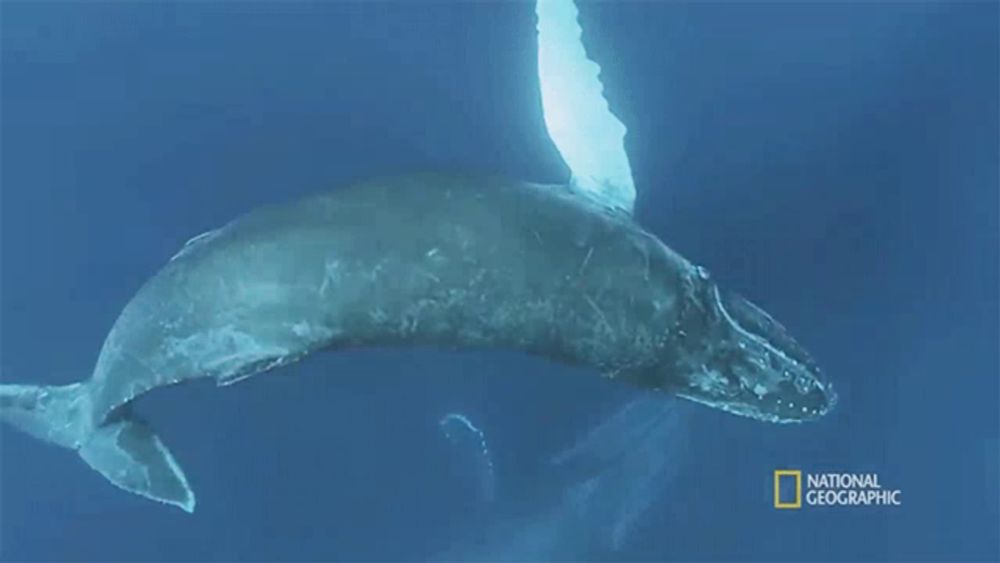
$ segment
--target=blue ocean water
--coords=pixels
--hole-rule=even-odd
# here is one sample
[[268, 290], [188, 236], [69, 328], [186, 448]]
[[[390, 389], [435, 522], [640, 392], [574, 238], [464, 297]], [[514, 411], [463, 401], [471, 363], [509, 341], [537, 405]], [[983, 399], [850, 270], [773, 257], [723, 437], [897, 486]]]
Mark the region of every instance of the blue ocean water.
[[[455, 478], [454, 457], [436, 422], [447, 412], [465, 412], [489, 437], [498, 495], [522, 499], [503, 527], [523, 539], [563, 535], [552, 557], [633, 560], [995, 560], [1000, 558], [998, 294], [998, 6], [990, 2], [780, 3], [587, 3], [580, 8], [588, 48], [601, 65], [611, 106], [630, 129], [626, 141], [639, 191], [637, 218], [668, 244], [774, 314], [811, 350], [839, 389], [839, 407], [817, 423], [776, 427], [685, 403], [670, 474], [619, 471], [622, 495], [645, 478], [664, 477], [621, 552], [585, 551], [599, 518], [555, 527], [556, 483], [537, 484], [538, 468], [635, 396], [631, 390], [569, 368], [512, 353], [374, 349], [324, 355], [223, 390], [205, 382], [156, 392], [138, 405], [181, 462], [199, 499], [193, 516], [116, 490], [72, 454], [3, 428], [0, 432], [0, 556], [5, 560], [418, 560], [477, 540], [480, 516]], [[101, 342], [125, 302], [186, 240], [261, 204], [294, 199], [368, 176], [427, 169], [481, 171], [540, 181], [559, 181], [565, 173], [544, 132], [537, 91], [533, 5], [529, 3], [3, 3], [0, 27], [2, 138], [0, 377], [5, 383], [66, 384], [89, 376]], [[900, 507], [816, 507], [778, 511], [772, 506], [772, 471], [788, 467], [811, 471], [873, 472], [904, 496]], [[640, 439], [631, 460], [644, 460], [655, 443]]]

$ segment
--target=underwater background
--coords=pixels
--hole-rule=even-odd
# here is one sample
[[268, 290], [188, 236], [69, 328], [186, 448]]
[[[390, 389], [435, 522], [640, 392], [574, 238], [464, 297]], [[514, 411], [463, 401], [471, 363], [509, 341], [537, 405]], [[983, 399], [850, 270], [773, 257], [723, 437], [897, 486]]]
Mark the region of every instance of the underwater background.
[[[138, 404], [183, 467], [199, 499], [193, 515], [116, 490], [70, 452], [0, 429], [0, 558], [7, 561], [426, 560], [462, 544], [486, 543], [480, 522], [500, 520], [492, 560], [524, 559], [511, 545], [556, 545], [537, 558], [636, 560], [993, 560], [1000, 559], [998, 253], [998, 4], [991, 2], [704, 3], [583, 3], [584, 44], [599, 63], [611, 108], [628, 127], [627, 145], [639, 193], [637, 219], [669, 245], [774, 315], [813, 353], [839, 391], [840, 403], [830, 415], [808, 424], [770, 425], [680, 401], [661, 435], [636, 439], [626, 430], [598, 438], [626, 450], [601, 492], [636, 517], [617, 551], [589, 546], [610, 525], [600, 507], [560, 528], [559, 483], [536, 479], [550, 457], [573, 444], [639, 393], [581, 371], [513, 353], [382, 349], [329, 353], [222, 390], [207, 381], [159, 391]], [[2, 2], [0, 6], [2, 145], [2, 279], [0, 377], [5, 383], [57, 384], [88, 378], [104, 337], [127, 300], [187, 240], [262, 204], [287, 201], [371, 176], [431, 169], [494, 173], [536, 181], [561, 181], [566, 173], [544, 131], [536, 75], [534, 12], [532, 3]], [[903, 490], [900, 507], [810, 507], [775, 510], [771, 475], [780, 468], [878, 474], [884, 486]], [[463, 412], [485, 432], [495, 469], [497, 515], [480, 506], [437, 421], [448, 412]]]

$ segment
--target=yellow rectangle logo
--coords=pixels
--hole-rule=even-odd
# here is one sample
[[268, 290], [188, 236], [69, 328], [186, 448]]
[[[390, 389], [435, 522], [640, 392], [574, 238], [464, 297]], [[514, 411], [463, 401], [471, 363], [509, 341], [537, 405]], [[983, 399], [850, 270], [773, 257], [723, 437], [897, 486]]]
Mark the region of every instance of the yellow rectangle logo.
[[[774, 471], [774, 507], [777, 509], [797, 509], [801, 508], [801, 489], [802, 485], [801, 470], [793, 470], [783, 469]], [[783, 502], [781, 498], [781, 490], [780, 486], [782, 477], [794, 477], [795, 481], [795, 497], [793, 502]]]

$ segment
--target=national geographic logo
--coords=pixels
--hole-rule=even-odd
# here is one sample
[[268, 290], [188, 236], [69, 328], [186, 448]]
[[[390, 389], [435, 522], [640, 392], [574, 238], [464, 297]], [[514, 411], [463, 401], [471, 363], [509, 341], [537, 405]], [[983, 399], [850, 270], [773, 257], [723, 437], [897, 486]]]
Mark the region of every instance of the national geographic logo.
[[[804, 502], [808, 506], [901, 506], [901, 490], [884, 488], [880, 482], [878, 473], [806, 473]], [[774, 471], [774, 508], [779, 509], [800, 509], [803, 504], [803, 474], [802, 470], [778, 469]]]

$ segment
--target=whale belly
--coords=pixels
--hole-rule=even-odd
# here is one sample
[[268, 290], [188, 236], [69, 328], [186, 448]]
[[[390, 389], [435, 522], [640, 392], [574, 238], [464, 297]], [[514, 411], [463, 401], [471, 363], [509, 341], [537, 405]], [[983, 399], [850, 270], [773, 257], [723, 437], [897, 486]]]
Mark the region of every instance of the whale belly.
[[492, 178], [472, 178], [428, 174], [375, 180], [290, 204], [259, 209], [190, 244], [145, 285], [123, 311], [104, 344], [94, 375], [95, 416], [99, 419], [148, 389], [200, 377], [214, 377], [224, 384], [292, 361], [318, 348], [370, 345], [416, 345], [511, 348], [593, 367], [608, 375], [652, 365], [676, 318], [677, 292], [692, 267], [623, 215], [601, 210], [556, 189]]

